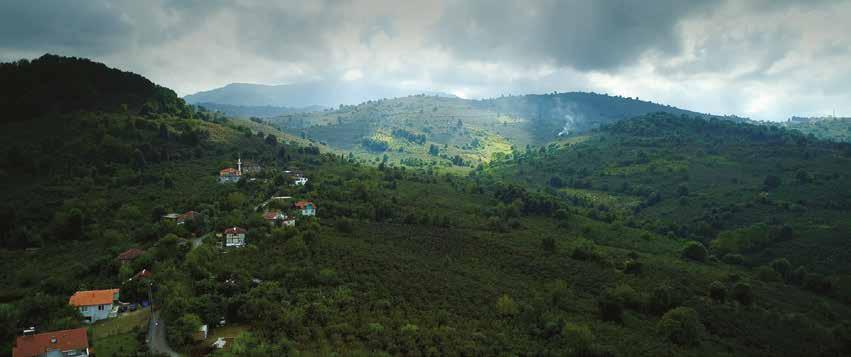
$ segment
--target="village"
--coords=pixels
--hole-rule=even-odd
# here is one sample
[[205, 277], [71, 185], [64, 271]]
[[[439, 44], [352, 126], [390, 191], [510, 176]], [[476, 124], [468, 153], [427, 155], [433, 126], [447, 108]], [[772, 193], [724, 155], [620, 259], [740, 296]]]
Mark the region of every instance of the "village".
[[[114, 320], [143, 318], [147, 323], [147, 335], [146, 342], [151, 352], [170, 355], [178, 355], [165, 343], [164, 323], [158, 319], [153, 292], [156, 288], [155, 272], [147, 265], [136, 271], [117, 288], [77, 291], [68, 298], [68, 305], [81, 313], [83, 323], [94, 327]], [[12, 357], [49, 356], [57, 355], [78, 357], [94, 355], [94, 350], [89, 340], [89, 330], [85, 327], [73, 329], [39, 332], [34, 326], [23, 331], [16, 339], [12, 351]], [[249, 230], [237, 225], [227, 227], [220, 231], [203, 231], [206, 216], [194, 209], [181, 213], [172, 212], [160, 216], [163, 223], [180, 227], [191, 226], [189, 237], [179, 243], [194, 249], [205, 243], [214, 246], [223, 255], [229, 250], [243, 248], [251, 244]], [[291, 196], [274, 196], [254, 207], [255, 213], [271, 228], [281, 228], [294, 227], [299, 220], [316, 218], [318, 206], [308, 198], [297, 199]], [[227, 167], [219, 170], [218, 183], [223, 185], [236, 184], [243, 180], [256, 181], [254, 176], [263, 171], [262, 167], [254, 162], [244, 162], [239, 156], [235, 167]], [[213, 341], [207, 341], [212, 329], [224, 327], [228, 322], [222, 317], [217, 326], [201, 325], [193, 335], [193, 340], [198, 344], [206, 344], [209, 348], [220, 349], [227, 345], [228, 339], [220, 337]], [[144, 248], [132, 247], [115, 256], [114, 260], [122, 269], [131, 267], [148, 252]], [[283, 171], [291, 190], [305, 187], [309, 180], [300, 169], [288, 169]], [[122, 297], [122, 291], [129, 292]]]

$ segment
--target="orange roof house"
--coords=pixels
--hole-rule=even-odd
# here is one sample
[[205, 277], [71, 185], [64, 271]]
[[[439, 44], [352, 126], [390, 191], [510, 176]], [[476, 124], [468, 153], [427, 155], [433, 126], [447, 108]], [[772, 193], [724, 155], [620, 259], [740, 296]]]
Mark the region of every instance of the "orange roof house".
[[112, 304], [114, 300], [118, 300], [119, 289], [107, 289], [104, 290], [77, 291], [69, 298], [69, 304], [76, 307], [98, 305], [107, 305]]
[[11, 353], [13, 357], [30, 357], [46, 355], [47, 353], [56, 351], [61, 355], [66, 355], [62, 352], [69, 352], [73, 351], [84, 356], [89, 354], [89, 346], [86, 328], [79, 328], [75, 329], [49, 332], [39, 334], [17, 337]]

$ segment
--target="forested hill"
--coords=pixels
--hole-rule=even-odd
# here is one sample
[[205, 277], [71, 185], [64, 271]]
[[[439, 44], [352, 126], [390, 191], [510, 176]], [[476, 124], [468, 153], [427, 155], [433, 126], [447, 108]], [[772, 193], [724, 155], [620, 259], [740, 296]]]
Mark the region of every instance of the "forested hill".
[[387, 155], [389, 162], [402, 163], [411, 166], [435, 165], [440, 166], [473, 167], [481, 163], [490, 161], [496, 155], [509, 154], [512, 147], [539, 146], [627, 118], [653, 112], [666, 112], [674, 114], [701, 115], [694, 112], [635, 99], [591, 93], [558, 93], [554, 94], [505, 97], [483, 100], [474, 100], [422, 95], [366, 102], [355, 106], [340, 106], [337, 110], [308, 113], [288, 114], [268, 120], [285, 131], [327, 144], [338, 149], [380, 157]]
[[25, 60], [9, 63], [0, 63], [0, 107], [4, 107], [3, 122], [27, 120], [41, 115], [79, 111], [107, 111], [150, 114], [155, 113], [188, 114], [186, 105], [172, 90], [157, 85], [140, 75], [108, 67], [103, 64], [84, 59], [47, 54], [31, 61]]
[[507, 181], [546, 188], [590, 209], [595, 216], [663, 234], [699, 241], [707, 245], [718, 258], [744, 256], [747, 263], [756, 266], [776, 258], [787, 258], [795, 264], [828, 273], [851, 273], [849, 236], [851, 228], [846, 218], [851, 207], [851, 144], [823, 141], [794, 131], [772, 126], [743, 124], [719, 119], [708, 120], [664, 114], [653, 114], [619, 122], [575, 139], [567, 145], [554, 145], [537, 150], [519, 151], [509, 158], [491, 164], [484, 172]]

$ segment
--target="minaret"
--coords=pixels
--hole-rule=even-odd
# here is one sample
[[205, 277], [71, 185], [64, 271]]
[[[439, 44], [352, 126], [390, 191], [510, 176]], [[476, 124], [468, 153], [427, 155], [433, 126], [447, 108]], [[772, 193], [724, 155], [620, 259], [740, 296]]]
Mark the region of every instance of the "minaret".
[[238, 175], [242, 176], [241, 164], [242, 166], [241, 158], [241, 154], [238, 158]]

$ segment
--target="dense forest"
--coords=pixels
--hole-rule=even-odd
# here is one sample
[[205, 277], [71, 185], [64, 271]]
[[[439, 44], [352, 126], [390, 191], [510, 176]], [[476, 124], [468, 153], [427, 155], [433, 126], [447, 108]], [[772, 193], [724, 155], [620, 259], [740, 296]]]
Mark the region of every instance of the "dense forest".
[[[3, 182], [0, 216], [0, 354], [8, 354], [16, 334], [33, 325], [43, 332], [81, 326], [79, 313], [66, 304], [76, 290], [121, 288], [122, 301], [146, 301], [148, 285], [172, 348], [181, 352], [222, 356], [317, 355], [536, 355], [619, 356], [843, 355], [851, 352], [851, 294], [848, 247], [851, 170], [851, 147], [775, 127], [757, 126], [685, 113], [655, 113], [609, 122], [544, 143], [512, 146], [481, 132], [475, 125], [507, 126], [519, 117], [507, 111], [475, 118], [448, 115], [458, 99], [442, 98], [425, 106], [422, 95], [349, 108], [352, 117], [323, 117], [339, 126], [377, 115], [370, 106], [378, 105], [406, 112], [399, 124], [377, 134], [339, 139], [347, 145], [365, 145], [385, 159], [364, 159], [280, 131], [262, 121], [238, 120], [188, 105], [138, 77], [81, 59], [47, 56], [35, 61], [3, 65], [3, 78], [15, 78], [19, 92], [42, 93], [40, 100], [62, 102], [50, 110], [16, 109], [16, 120], [3, 120], [0, 178]], [[144, 326], [116, 334], [100, 336], [97, 322], [90, 333], [97, 355], [149, 355]], [[318, 205], [317, 217], [299, 217], [294, 227], [271, 227], [261, 216], [266, 209], [287, 209], [288, 203], [268, 200], [271, 196], [310, 200]], [[61, 88], [88, 87], [110, 76], [124, 77], [126, 92], [94, 89], [88, 100], [64, 102]], [[467, 148], [502, 144], [483, 161], [433, 138], [461, 132], [474, 136]], [[219, 170], [234, 166], [237, 159], [254, 161], [261, 168], [233, 185], [218, 183]], [[191, 337], [202, 323], [228, 336], [228, 348], [212, 351], [210, 341], [198, 342]], [[246, 248], [224, 248], [218, 234], [234, 225], [248, 230]], [[423, 151], [406, 165], [385, 156], [401, 142]], [[162, 219], [164, 213], [198, 211], [204, 219], [184, 226]], [[429, 131], [406, 125], [429, 113], [448, 113]], [[115, 256], [133, 246], [146, 252], [127, 266], [118, 263]], [[50, 91], [41, 79], [46, 72], [90, 73], [53, 79]], [[304, 187], [291, 185], [287, 171], [298, 170], [310, 179]], [[127, 280], [143, 268], [153, 273], [147, 280]], [[416, 164], [432, 158], [447, 160], [449, 165]]]

